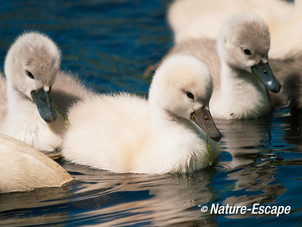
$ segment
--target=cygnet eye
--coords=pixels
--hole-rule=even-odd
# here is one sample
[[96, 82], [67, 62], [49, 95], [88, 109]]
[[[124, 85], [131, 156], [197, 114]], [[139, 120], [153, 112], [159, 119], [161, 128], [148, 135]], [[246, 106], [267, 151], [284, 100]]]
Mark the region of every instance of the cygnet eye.
[[247, 49], [244, 49], [243, 51], [245, 55], [251, 55], [251, 50]]
[[32, 79], [34, 79], [34, 77], [32, 73], [30, 71], [26, 70], [26, 72], [29, 78], [30, 77]]
[[186, 92], [187, 97], [194, 100], [194, 95], [190, 92]]

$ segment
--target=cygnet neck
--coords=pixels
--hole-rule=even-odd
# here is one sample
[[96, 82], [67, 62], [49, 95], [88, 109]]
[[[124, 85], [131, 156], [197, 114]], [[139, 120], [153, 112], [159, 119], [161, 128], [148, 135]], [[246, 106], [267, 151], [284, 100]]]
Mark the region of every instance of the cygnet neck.
[[[36, 106], [31, 102], [28, 97], [27, 97], [15, 88], [15, 87], [8, 79], [7, 81], [7, 88], [8, 106], [8, 111], [9, 111], [13, 109], [15, 113], [16, 109], [22, 109], [26, 106], [28, 107], [32, 107]], [[22, 104], [26, 103], [26, 105], [24, 105]]]
[[251, 73], [232, 67], [223, 61], [221, 64], [221, 83], [220, 90], [215, 93], [215, 89], [213, 96], [214, 97], [212, 105], [213, 106], [212, 111], [214, 116], [219, 117], [230, 119], [235, 118], [235, 119], [256, 118], [262, 115], [268, 114], [272, 109], [269, 98], [266, 92], [264, 85], [254, 77]]
[[66, 130], [64, 126], [64, 120], [59, 114], [57, 120], [51, 123], [46, 123], [41, 117], [38, 111], [36, 104], [26, 96], [16, 89], [15, 88], [13, 84], [9, 81], [7, 81], [7, 89], [8, 105], [7, 118], [10, 120], [7, 122], [15, 121], [15, 119], [19, 119], [18, 115], [22, 114], [22, 120], [26, 119], [26, 115], [29, 119], [35, 119], [36, 123], [39, 124], [46, 125], [51, 128], [52, 133], [61, 134]]
[[149, 98], [150, 119], [151, 123], [151, 127], [156, 130], [173, 130], [171, 131], [179, 130], [183, 132], [183, 133], [187, 130], [191, 132], [193, 131], [197, 134], [204, 137], [205, 136], [203, 132], [194, 125], [194, 123], [189, 120], [177, 116], [173, 114], [167, 110], [163, 109], [155, 99]]
[[[265, 88], [257, 78], [256, 78], [250, 73], [240, 69], [233, 67], [226, 63], [226, 62], [222, 61], [221, 64], [221, 89], [223, 94], [227, 95], [231, 93], [235, 93], [237, 95], [228, 98], [238, 98], [238, 96], [242, 95], [247, 96], [251, 96], [251, 97], [255, 95], [256, 94], [254, 92], [261, 93], [262, 95], [266, 95]], [[250, 91], [255, 91], [251, 92], [247, 92]]]
[[150, 119], [152, 127], [157, 128], [158, 128], [162, 127], [166, 125], [170, 125], [176, 122], [178, 118], [175, 116], [174, 116], [166, 110], [161, 107], [157, 101], [156, 98], [151, 96], [150, 98], [149, 96], [149, 101]]

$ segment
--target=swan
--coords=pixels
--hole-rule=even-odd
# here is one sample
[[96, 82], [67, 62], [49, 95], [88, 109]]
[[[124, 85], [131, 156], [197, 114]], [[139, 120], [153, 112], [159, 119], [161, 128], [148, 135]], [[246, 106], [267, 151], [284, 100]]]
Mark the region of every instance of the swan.
[[203, 37], [206, 38], [216, 39], [218, 36], [222, 25], [227, 18], [235, 14], [247, 12], [251, 12], [256, 14], [262, 18], [268, 25], [271, 35], [271, 46], [270, 57], [283, 59], [294, 56], [301, 52], [302, 48], [300, 44], [300, 41], [302, 37], [302, 16], [301, 18], [302, 7], [301, 0], [295, 1], [295, 4], [289, 2], [278, 0], [269, 0], [265, 1], [257, 0], [229, 0], [225, 1], [215, 0], [179, 0], [172, 3], [168, 10], [168, 21], [174, 33], [174, 40], [177, 43], [193, 38], [198, 39]]
[[214, 118], [225, 119], [250, 119], [259, 117], [271, 113], [273, 108], [267, 89], [278, 93], [281, 87], [279, 82], [275, 77], [270, 68], [268, 61], [268, 53], [270, 46], [270, 37], [268, 29], [266, 25], [261, 18], [253, 14], [239, 14], [230, 17], [225, 23], [217, 40], [209, 39], [192, 39], [175, 45], [167, 55], [178, 53], [193, 55], [206, 63], [210, 68], [213, 79], [214, 86], [213, 95], [210, 102], [210, 106], [211, 112]]
[[282, 86], [281, 92], [277, 94], [270, 94], [273, 102], [281, 103], [277, 106], [287, 105], [288, 104], [292, 113], [298, 112], [299, 114], [302, 110], [302, 76], [301, 72], [302, 66], [302, 55], [297, 58], [291, 58], [284, 60], [275, 59], [269, 60], [273, 71], [280, 82], [281, 82]]
[[52, 151], [60, 148], [62, 141], [62, 137], [65, 131], [64, 117], [62, 116], [67, 113], [67, 108], [74, 102], [85, 97], [92, 95], [93, 93], [84, 88], [82, 84], [67, 73], [60, 70], [61, 54], [59, 49], [55, 43], [45, 35], [37, 32], [27, 32], [18, 37], [9, 50], [6, 57], [4, 66], [6, 78], [6, 85], [1, 80], [1, 92], [6, 89], [7, 97], [5, 110], [0, 112], [7, 112], [0, 119], [0, 132], [4, 134], [25, 142], [39, 150]]
[[176, 172], [191, 172], [209, 166], [217, 155], [215, 143], [209, 139], [209, 150], [206, 143], [207, 135], [215, 141], [220, 141], [221, 135], [214, 122], [208, 109], [208, 105], [212, 90], [212, 82], [208, 68], [200, 61], [194, 57], [176, 54], [166, 59], [158, 69], [152, 81], [149, 93], [149, 100], [130, 94], [101, 95], [76, 103], [70, 110], [68, 115], [69, 127], [64, 139], [62, 154], [65, 159], [75, 163], [119, 173], [137, 173], [158, 174]]
[[60, 187], [72, 181], [73, 178], [57, 163], [39, 151], [33, 148], [27, 144], [7, 136], [0, 134], [0, 155], [2, 160], [0, 164], [1, 173], [0, 171], [0, 193], [31, 191], [38, 188], [53, 187]]

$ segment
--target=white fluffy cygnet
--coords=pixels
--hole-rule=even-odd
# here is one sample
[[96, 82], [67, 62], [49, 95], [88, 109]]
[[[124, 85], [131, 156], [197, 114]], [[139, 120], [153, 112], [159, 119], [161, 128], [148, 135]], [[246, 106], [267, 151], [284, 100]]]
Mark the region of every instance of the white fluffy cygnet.
[[72, 177], [58, 164], [39, 151], [24, 143], [15, 139], [0, 134], [0, 154], [1, 158], [0, 167], [0, 193], [30, 191], [38, 188], [55, 187], [60, 187], [69, 182], [72, 181]]
[[156, 174], [176, 172], [192, 172], [209, 166], [217, 156], [217, 150], [213, 141], [209, 138], [209, 152], [206, 143], [208, 136], [216, 141], [220, 140], [221, 134], [215, 125], [208, 109], [208, 105], [212, 92], [212, 82], [209, 70], [204, 63], [193, 57], [184, 55], [173, 55], [165, 60], [156, 72], [151, 84], [148, 101], [138, 96], [127, 94], [101, 95], [79, 102], [72, 107], [68, 116], [70, 125], [65, 137], [62, 154], [67, 160], [79, 164], [120, 173], [141, 173]]
[[194, 56], [205, 62], [209, 67], [213, 76], [214, 90], [210, 105], [211, 112], [214, 118], [227, 119], [246, 119], [255, 118], [271, 113], [273, 108], [267, 89], [278, 93], [280, 89], [280, 84], [273, 74], [268, 63], [268, 54], [270, 47], [270, 37], [268, 29], [265, 23], [257, 16], [253, 14], [240, 14], [231, 17], [226, 21], [221, 31], [217, 41], [208, 39], [190, 40], [175, 45], [170, 53], [182, 53]]
[[302, 36], [302, 14], [301, 0], [296, 0], [295, 3], [278, 0], [268, 0], [264, 1], [260, 0], [201, 0], [179, 0], [173, 2], [169, 8], [168, 15], [169, 23], [173, 30], [174, 34], [174, 40], [178, 43], [193, 38], [197, 39], [202, 38], [217, 38], [224, 22], [227, 18], [235, 14], [250, 12], [254, 13], [261, 17], [268, 25], [271, 35], [271, 45], [270, 58], [280, 58], [282, 59], [294, 56], [302, 51], [302, 45], [300, 45]]
[[3, 86], [3, 80], [1, 81], [1, 94], [6, 88], [7, 98], [0, 101], [6, 102], [0, 121], [0, 132], [27, 143], [40, 150], [52, 151], [60, 147], [62, 140], [61, 138], [65, 131], [64, 119], [60, 112], [66, 113], [66, 109], [74, 102], [82, 98], [89, 96], [93, 92], [87, 91], [81, 83], [66, 73], [59, 71], [60, 67], [61, 57], [60, 51], [54, 42], [46, 36], [37, 32], [29, 32], [19, 36], [8, 51], [5, 61], [6, 86]]

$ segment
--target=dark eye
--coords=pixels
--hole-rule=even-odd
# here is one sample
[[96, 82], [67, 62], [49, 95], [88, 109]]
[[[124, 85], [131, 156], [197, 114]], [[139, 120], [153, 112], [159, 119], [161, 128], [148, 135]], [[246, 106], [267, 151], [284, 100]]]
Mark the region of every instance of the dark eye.
[[35, 79], [34, 78], [33, 74], [29, 71], [26, 70], [26, 72], [29, 78], [30, 77], [31, 79]]
[[251, 51], [249, 49], [245, 49], [243, 50], [244, 54], [249, 55], [251, 55]]
[[194, 100], [194, 95], [190, 92], [186, 92], [187, 97]]

